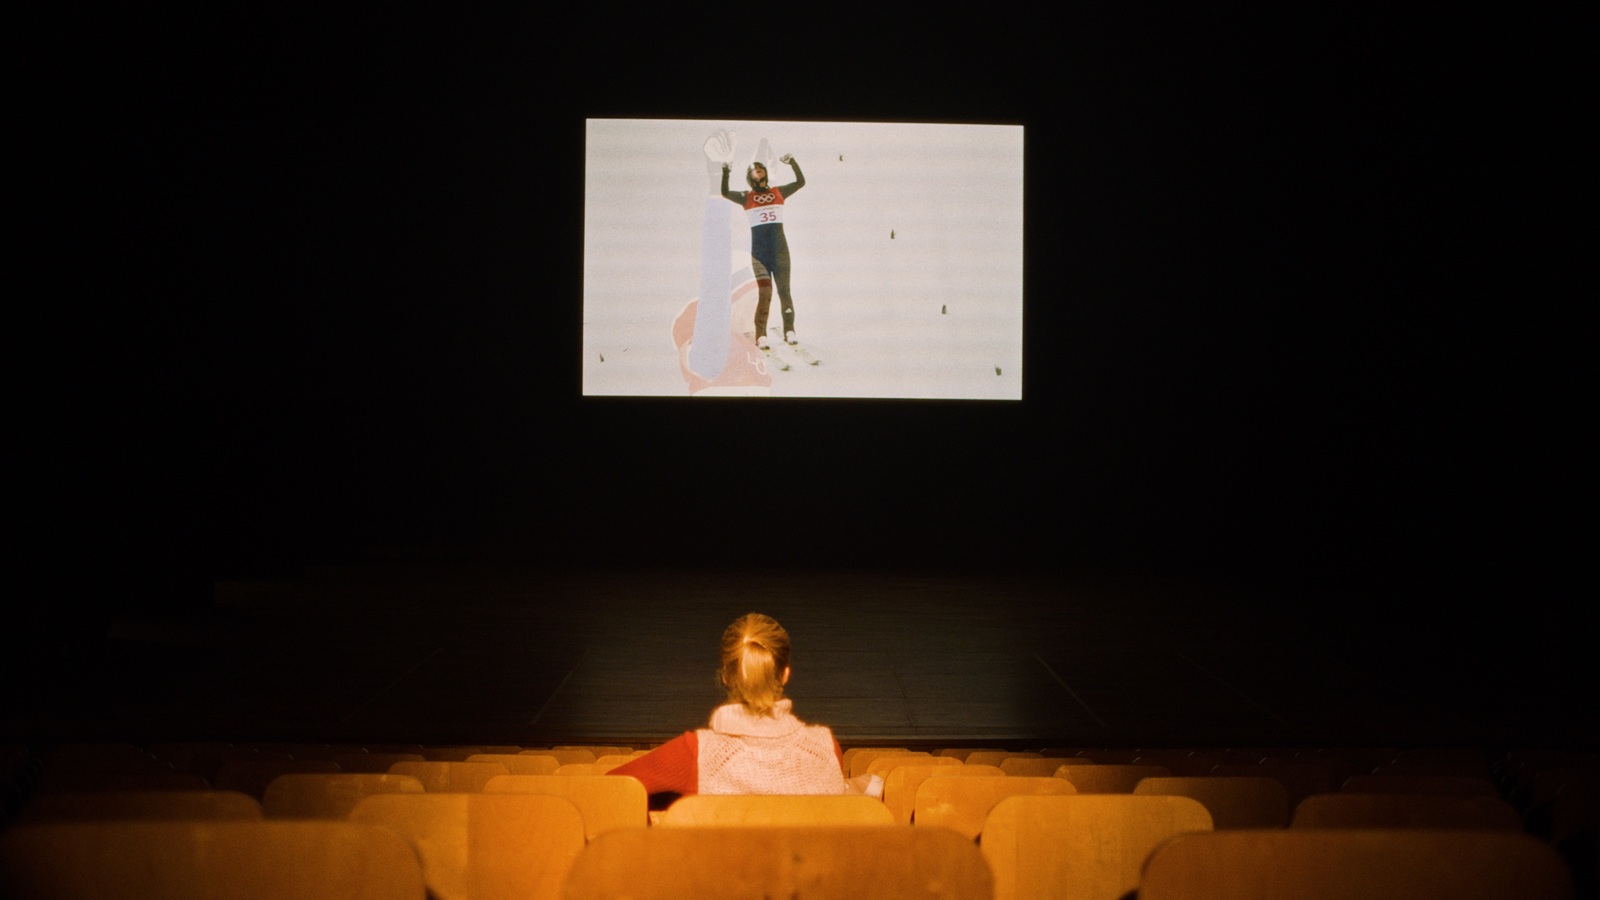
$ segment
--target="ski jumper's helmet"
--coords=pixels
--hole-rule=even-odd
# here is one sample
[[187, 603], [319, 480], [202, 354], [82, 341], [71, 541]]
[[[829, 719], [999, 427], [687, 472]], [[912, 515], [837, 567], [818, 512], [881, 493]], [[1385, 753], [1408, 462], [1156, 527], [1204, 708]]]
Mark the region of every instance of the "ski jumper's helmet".
[[747, 183], [752, 190], [759, 190], [760, 186], [753, 173], [755, 168], [759, 166], [770, 175], [770, 172], [765, 164], [759, 161], [754, 161], [747, 167], [746, 178]]

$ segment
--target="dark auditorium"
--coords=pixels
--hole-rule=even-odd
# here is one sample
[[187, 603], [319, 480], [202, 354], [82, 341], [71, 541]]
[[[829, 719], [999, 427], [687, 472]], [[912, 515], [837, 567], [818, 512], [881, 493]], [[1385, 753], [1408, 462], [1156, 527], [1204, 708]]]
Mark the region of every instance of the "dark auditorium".
[[1574, 7], [1515, 10], [859, 7], [660, 8], [64, 11], [27, 39], [44, 51], [20, 80], [19, 239], [21, 348], [19, 559], [29, 574], [4, 614], [0, 719], [0, 896], [22, 900], [530, 900], [816, 898], [856, 900], [1592, 900], [1600, 897], [1600, 733], [1588, 608], [1597, 594], [1591, 329], [1574, 315], [1591, 272], [1593, 166], [1580, 135], [1591, 23]]

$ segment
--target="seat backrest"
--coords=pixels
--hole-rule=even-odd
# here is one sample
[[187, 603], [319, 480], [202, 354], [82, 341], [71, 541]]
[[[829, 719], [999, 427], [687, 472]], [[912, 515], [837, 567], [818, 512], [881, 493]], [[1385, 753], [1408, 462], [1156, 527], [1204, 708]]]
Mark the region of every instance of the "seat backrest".
[[199, 741], [159, 741], [144, 745], [144, 749], [157, 759], [166, 762], [177, 771], [188, 771], [189, 762], [200, 754], [217, 754], [234, 745], [228, 742], [211, 740]]
[[1575, 887], [1565, 862], [1552, 848], [1529, 835], [1470, 829], [1244, 829], [1177, 836], [1151, 854], [1138, 887], [1138, 900], [1264, 900], [1291, 897], [1301, 900], [1413, 900], [1424, 897], [1457, 900], [1573, 900]]
[[1360, 793], [1391, 792], [1396, 793], [1447, 793], [1460, 795], [1469, 794], [1499, 796], [1499, 791], [1491, 779], [1476, 776], [1444, 775], [1365, 774], [1349, 776], [1338, 789], [1343, 792]]
[[1214, 829], [1249, 828], [1286, 828], [1290, 819], [1290, 810], [1286, 789], [1277, 779], [1263, 776], [1158, 776], [1141, 779], [1132, 793], [1186, 796], [1201, 802], [1211, 814]]
[[611, 832], [586, 845], [569, 873], [563, 896], [567, 900], [595, 900], [628, 897], [637, 900], [744, 900], [762, 897], [825, 897], [840, 900], [931, 900], [935, 898], [989, 900], [993, 897], [991, 872], [975, 845], [949, 830], [893, 825], [644, 828]]
[[1139, 871], [1146, 858], [1162, 841], [1184, 832], [1212, 830], [1211, 817], [1203, 805], [1189, 797], [1135, 794], [1016, 795], [998, 801], [986, 819], [977, 843], [994, 874], [996, 900], [1030, 900], [1034, 898], [1120, 898], [1139, 887]]
[[[912, 824], [921, 827], [942, 827], [951, 829], [970, 840], [976, 840], [989, 813], [999, 801], [1009, 796], [1043, 794], [1065, 795], [1077, 793], [1071, 783], [1061, 778], [999, 775], [969, 775], [959, 770], [937, 773], [918, 784], [914, 801]], [[970, 766], [964, 768], [994, 768], [990, 767]]]
[[554, 756], [540, 754], [508, 753], [487, 753], [470, 755], [466, 762], [483, 762], [498, 763], [506, 767], [506, 774], [527, 775], [545, 775], [554, 774], [560, 763]]
[[1219, 774], [1212, 771], [1214, 767], [1226, 764], [1223, 751], [1217, 748], [1141, 748], [1133, 759], [1127, 761], [1137, 764], [1165, 766], [1173, 775], [1184, 776]]
[[648, 796], [642, 782], [632, 777], [605, 775], [502, 775], [491, 779], [484, 787], [485, 792], [515, 792], [544, 794], [566, 798], [578, 809], [584, 820], [586, 839], [591, 841], [609, 831], [649, 825]]
[[592, 771], [597, 774], [604, 774], [617, 767], [641, 756], [646, 755], [649, 751], [640, 750], [621, 754], [608, 754], [597, 757], [596, 761], [592, 764]]
[[390, 773], [412, 776], [421, 782], [426, 792], [480, 792], [493, 777], [510, 774], [506, 766], [495, 762], [469, 762], [465, 760], [425, 760], [396, 762], [390, 766]]
[[1509, 802], [1497, 797], [1481, 795], [1372, 793], [1340, 793], [1312, 794], [1293, 811], [1290, 828], [1397, 828], [1406, 827], [1447, 828], [1451, 827], [1514, 831], [1524, 831], [1522, 815]]
[[34, 793], [122, 790], [203, 789], [211, 787], [210, 783], [178, 771], [172, 764], [133, 744], [112, 742], [83, 742], [52, 745], [39, 752], [40, 763], [32, 789]]
[[1020, 758], [1043, 758], [1044, 754], [1037, 751], [1030, 751], [995, 749], [973, 751], [966, 756], [964, 761], [969, 764], [1001, 766], [1007, 759]]
[[388, 773], [391, 765], [396, 762], [407, 761], [422, 761], [426, 758], [419, 752], [389, 751], [388, 752], [354, 751], [335, 755], [333, 761], [338, 764], [340, 770], [349, 773]]
[[430, 897], [440, 900], [555, 900], [573, 861], [585, 842], [583, 818], [571, 801], [550, 795], [501, 793], [412, 793], [367, 796], [350, 812], [349, 821], [385, 826], [405, 836], [418, 850]]
[[61, 777], [60, 773], [47, 784], [40, 782], [34, 785], [32, 793], [40, 795], [55, 792], [81, 793], [99, 791], [201, 791], [213, 789], [213, 783], [205, 777], [195, 773], [170, 771], [135, 772], [79, 771], [67, 777]]
[[865, 775], [877, 775], [887, 781], [894, 769], [907, 765], [949, 767], [959, 767], [964, 765], [961, 761], [952, 757], [940, 757], [924, 753], [919, 755], [889, 754], [876, 757], [867, 765]]
[[623, 754], [631, 752], [633, 748], [620, 745], [578, 744], [569, 744], [565, 745], [553, 745], [552, 750], [562, 751], [585, 750], [592, 754], [592, 761], [597, 760], [602, 756]]
[[413, 846], [391, 829], [361, 823], [308, 820], [210, 821], [170, 821], [58, 822], [14, 825], [0, 834], [0, 896], [46, 900], [209, 900], [223, 897], [241, 900], [424, 900], [425, 890], [420, 860]]
[[465, 762], [471, 755], [493, 752], [520, 752], [520, 748], [507, 748], [506, 750], [496, 751], [482, 745], [440, 745], [424, 744], [417, 749], [426, 761]]
[[[1368, 755], [1360, 751], [1348, 751], [1338, 748], [1304, 748], [1287, 755], [1267, 758], [1264, 762], [1274, 765], [1314, 765], [1320, 767], [1326, 777], [1325, 786], [1320, 786], [1310, 793], [1317, 793], [1338, 790], [1339, 785], [1351, 775], [1369, 773], [1375, 764]], [[1295, 787], [1287, 783], [1293, 799]]]
[[[865, 773], [866, 766], [875, 756], [887, 753], [908, 753], [910, 748], [900, 747], [850, 747], [843, 751], [841, 760], [844, 771], [851, 777], [856, 777]], [[859, 757], [860, 761], [859, 768], [856, 761]]]
[[1580, 840], [1586, 832], [1592, 840], [1600, 823], [1600, 779], [1567, 778], [1554, 789], [1547, 804], [1529, 812], [1535, 813], [1534, 822], [1548, 822], [1544, 837], [1554, 845], [1559, 845], [1569, 840]]
[[[254, 761], [288, 760], [287, 756], [261, 753], [261, 751], [224, 742], [216, 742], [206, 746], [195, 747], [187, 756], [181, 771], [201, 776], [210, 786], [219, 786], [219, 776], [224, 766], [235, 762]], [[264, 788], [265, 780], [260, 784]]]
[[261, 741], [236, 744], [240, 749], [253, 750], [265, 757], [284, 758], [299, 760], [315, 760], [334, 761], [338, 755], [363, 749], [361, 744], [335, 744], [322, 742]]
[[264, 817], [262, 804], [243, 792], [207, 790], [159, 790], [155, 791], [107, 791], [47, 793], [34, 796], [18, 816], [22, 821], [59, 821], [153, 819], [214, 819], [259, 820]]
[[520, 754], [529, 755], [548, 756], [556, 760], [558, 765], [585, 763], [593, 763], [597, 757], [593, 751], [585, 747], [562, 747], [560, 748], [527, 748], [520, 750]]
[[584, 763], [566, 763], [558, 766], [553, 774], [564, 776], [579, 775], [606, 775], [608, 770], [599, 769], [597, 762], [586, 762]]
[[949, 757], [937, 757], [926, 751], [893, 750], [880, 753], [859, 753], [851, 762], [851, 777], [874, 774], [885, 776], [890, 768], [896, 765], [918, 762], [923, 763], [960, 765], [962, 761]]
[[880, 800], [862, 795], [699, 795], [682, 796], [665, 809], [655, 824], [659, 826], [834, 825], [886, 825], [894, 823], [894, 817]]
[[425, 789], [423, 784], [413, 776], [395, 773], [341, 772], [337, 773], [292, 773], [275, 777], [266, 787], [261, 804], [264, 814], [271, 818], [305, 818], [344, 819], [363, 797], [380, 793], [422, 793]]
[[949, 756], [935, 757], [924, 749], [872, 748], [868, 749], [860, 749], [850, 756], [850, 761], [846, 762], [851, 778], [858, 778], [867, 773], [875, 762], [885, 759], [914, 759], [918, 757], [925, 759], [947, 759], [951, 762], [961, 762]]
[[1203, 774], [1222, 776], [1262, 776], [1275, 778], [1282, 784], [1286, 792], [1288, 807], [1291, 812], [1306, 796], [1336, 790], [1336, 783], [1328, 766], [1324, 763], [1312, 761], [1295, 762], [1266, 760], [1261, 762], [1245, 764], [1225, 763], [1214, 766], [1212, 770]]
[[264, 800], [266, 787], [274, 779], [284, 774], [303, 773], [335, 773], [341, 771], [338, 765], [330, 760], [298, 760], [278, 758], [264, 759], [230, 759], [219, 764], [212, 780], [212, 787], [221, 790], [233, 790], [245, 793], [259, 800]]
[[1453, 774], [1489, 778], [1494, 776], [1489, 757], [1480, 748], [1457, 747], [1418, 747], [1402, 749], [1390, 762], [1374, 767], [1373, 774]]
[[998, 766], [1004, 774], [1017, 776], [1046, 777], [1053, 775], [1060, 766], [1071, 764], [1087, 764], [1086, 760], [1068, 757], [1022, 756], [1009, 756], [999, 761]]
[[1104, 763], [1092, 763], [1084, 765], [1072, 764], [1058, 766], [1053, 777], [1064, 778], [1073, 783], [1079, 794], [1112, 793], [1131, 794], [1138, 783], [1142, 778], [1171, 776], [1171, 772], [1165, 766], [1155, 765]]
[[892, 767], [885, 777], [881, 800], [897, 824], [911, 824], [917, 791], [922, 782], [935, 775], [947, 774], [956, 777], [991, 777], [1003, 774], [998, 767], [986, 765], [908, 763]]

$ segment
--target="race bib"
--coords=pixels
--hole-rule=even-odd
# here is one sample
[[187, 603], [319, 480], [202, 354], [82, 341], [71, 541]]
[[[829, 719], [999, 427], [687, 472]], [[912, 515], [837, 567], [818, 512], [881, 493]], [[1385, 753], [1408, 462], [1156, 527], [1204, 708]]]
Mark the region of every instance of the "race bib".
[[746, 212], [751, 227], [781, 223], [783, 206], [779, 205], [751, 207]]

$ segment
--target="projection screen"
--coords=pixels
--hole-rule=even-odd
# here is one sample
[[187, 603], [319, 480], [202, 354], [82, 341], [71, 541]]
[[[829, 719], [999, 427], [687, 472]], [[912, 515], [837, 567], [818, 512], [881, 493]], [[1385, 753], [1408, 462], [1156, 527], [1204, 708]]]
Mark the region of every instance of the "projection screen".
[[582, 389], [584, 396], [917, 399], [1021, 401], [1022, 397], [1024, 210], [1023, 126], [987, 124], [589, 118], [586, 122], [583, 261]]

